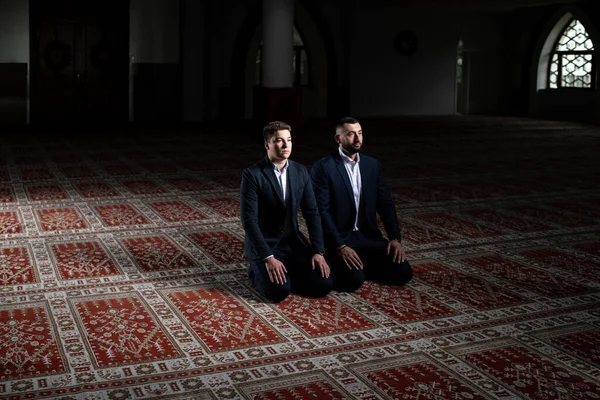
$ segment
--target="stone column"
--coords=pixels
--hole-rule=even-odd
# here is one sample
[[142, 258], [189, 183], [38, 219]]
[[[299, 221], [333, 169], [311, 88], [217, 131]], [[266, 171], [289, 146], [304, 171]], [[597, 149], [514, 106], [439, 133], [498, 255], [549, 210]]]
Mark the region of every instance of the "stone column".
[[261, 66], [262, 70], [262, 86], [255, 95], [254, 102], [255, 118], [260, 125], [270, 121], [279, 120], [290, 124], [294, 133], [298, 133], [301, 128], [301, 93], [300, 88], [294, 88], [293, 61], [293, 36], [295, 5], [295, 0], [263, 0], [262, 23], [263, 42]]
[[293, 38], [294, 16], [294, 0], [263, 0], [263, 17], [262, 30], [263, 34], [262, 57], [262, 86], [266, 88], [288, 88], [293, 87]]

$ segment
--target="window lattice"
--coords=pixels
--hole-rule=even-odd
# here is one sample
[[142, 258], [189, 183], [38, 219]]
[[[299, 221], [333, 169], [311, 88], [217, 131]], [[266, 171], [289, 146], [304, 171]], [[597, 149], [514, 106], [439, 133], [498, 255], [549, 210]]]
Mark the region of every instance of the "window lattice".
[[549, 85], [550, 88], [568, 87], [583, 88], [591, 88], [593, 84], [592, 80], [593, 74], [593, 53], [594, 47], [591, 39], [586, 31], [584, 26], [574, 18], [564, 31], [557, 43], [550, 62]]

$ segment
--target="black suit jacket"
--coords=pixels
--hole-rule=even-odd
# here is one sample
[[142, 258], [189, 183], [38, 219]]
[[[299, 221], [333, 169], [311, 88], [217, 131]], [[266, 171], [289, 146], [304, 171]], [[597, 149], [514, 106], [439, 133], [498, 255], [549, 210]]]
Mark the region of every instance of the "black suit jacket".
[[[321, 221], [310, 177], [305, 166], [288, 159], [287, 182], [290, 197], [288, 205], [283, 200], [280, 185], [275, 175], [273, 164], [266, 158], [243, 170], [240, 192], [241, 220], [245, 233], [245, 256], [250, 260], [261, 260], [272, 254], [274, 249], [284, 236], [287, 207], [291, 207], [292, 223], [296, 238], [306, 246], [312, 246], [314, 253], [321, 253], [325, 252]], [[298, 229], [298, 211], [301, 207], [308, 228], [311, 244]]]
[[[352, 187], [346, 168], [337, 149], [335, 152], [316, 162], [311, 169], [311, 176], [316, 197], [322, 219], [325, 240], [327, 247], [341, 247], [353, 229], [355, 218], [358, 211], [355, 204]], [[389, 239], [401, 240], [399, 224], [393, 199], [383, 175], [381, 166], [378, 160], [361, 153], [359, 165], [362, 184], [362, 202], [361, 206], [364, 210], [365, 223], [361, 228], [361, 232], [370, 239], [384, 239], [377, 225], [377, 213], [380, 216]]]

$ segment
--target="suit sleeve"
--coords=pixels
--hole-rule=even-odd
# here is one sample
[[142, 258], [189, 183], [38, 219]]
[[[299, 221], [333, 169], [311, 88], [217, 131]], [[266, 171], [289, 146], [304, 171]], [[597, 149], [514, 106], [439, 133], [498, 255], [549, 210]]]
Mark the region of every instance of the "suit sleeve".
[[272, 251], [268, 245], [260, 229], [258, 217], [258, 186], [255, 178], [247, 168], [242, 175], [242, 180], [240, 190], [240, 210], [242, 226], [252, 246], [257, 253], [257, 257], [263, 259], [271, 255]]
[[345, 243], [344, 242], [335, 225], [331, 214], [330, 205], [330, 201], [329, 182], [328, 177], [322, 162], [316, 162], [311, 169], [311, 178], [316, 199], [321, 217], [324, 235], [328, 242], [334, 243], [336, 249]]
[[395, 204], [388, 186], [383, 174], [381, 164], [377, 161], [377, 212], [381, 218], [386, 232], [389, 239], [394, 239], [401, 240], [401, 234]]
[[307, 224], [311, 244], [315, 253], [325, 253], [325, 247], [323, 237], [322, 222], [314, 192], [311, 180], [305, 168], [304, 167], [303, 172], [306, 184], [305, 182], [301, 204], [302, 214]]

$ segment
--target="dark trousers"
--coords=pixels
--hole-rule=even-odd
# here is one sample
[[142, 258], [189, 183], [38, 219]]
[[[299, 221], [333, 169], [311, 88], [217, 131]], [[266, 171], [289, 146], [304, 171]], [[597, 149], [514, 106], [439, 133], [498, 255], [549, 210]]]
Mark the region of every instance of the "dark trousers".
[[286, 277], [286, 282], [282, 285], [270, 281], [264, 260], [252, 260], [248, 269], [248, 275], [251, 282], [258, 292], [268, 300], [275, 303], [282, 301], [291, 293], [309, 297], [322, 297], [327, 295], [331, 291], [333, 284], [331, 277], [325, 278], [321, 276], [321, 272], [319, 268], [312, 269], [311, 261], [314, 254], [311, 248], [304, 245], [296, 240], [282, 241], [274, 250], [274, 256], [283, 263], [287, 270]]
[[406, 261], [399, 263], [393, 262], [392, 254], [388, 255], [386, 252], [388, 242], [384, 240], [376, 240], [365, 237], [359, 230], [351, 233], [349, 237], [345, 240], [346, 245], [354, 249], [363, 262], [363, 269], [349, 269], [339, 257], [336, 250], [331, 251], [328, 255], [328, 261], [332, 269], [332, 276], [335, 290], [349, 292], [355, 291], [362, 285], [365, 280], [369, 280], [385, 284], [397, 286], [402, 286], [409, 282], [412, 278], [413, 273], [410, 264]]

